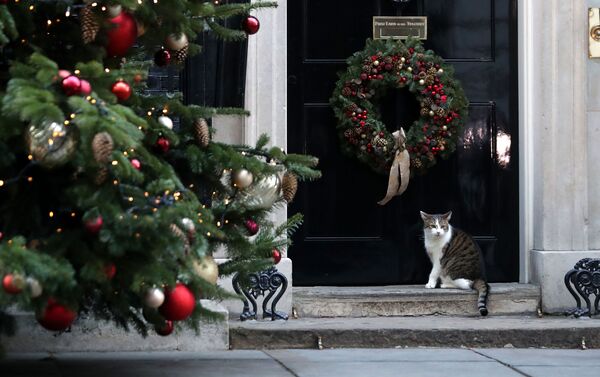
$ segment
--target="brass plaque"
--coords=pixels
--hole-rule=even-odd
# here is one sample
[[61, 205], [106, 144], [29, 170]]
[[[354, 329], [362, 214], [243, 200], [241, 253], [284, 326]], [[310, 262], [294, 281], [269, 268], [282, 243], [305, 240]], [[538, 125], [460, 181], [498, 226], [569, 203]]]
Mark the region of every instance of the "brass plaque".
[[600, 58], [600, 8], [589, 8], [589, 33], [588, 37], [589, 51], [589, 58]]
[[389, 16], [373, 16], [373, 39], [407, 39], [409, 36], [423, 40], [427, 39], [427, 17]]

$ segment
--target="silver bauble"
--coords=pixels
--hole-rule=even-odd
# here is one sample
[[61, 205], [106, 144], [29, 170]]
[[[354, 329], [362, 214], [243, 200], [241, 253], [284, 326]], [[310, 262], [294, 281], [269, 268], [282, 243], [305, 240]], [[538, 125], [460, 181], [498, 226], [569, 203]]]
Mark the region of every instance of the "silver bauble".
[[37, 279], [30, 277], [29, 276], [26, 280], [30, 296], [30, 297], [35, 298], [36, 298], [42, 295], [43, 289], [41, 285]]
[[234, 187], [241, 189], [245, 189], [252, 185], [253, 181], [253, 174], [249, 171], [245, 169], [241, 169], [234, 172], [231, 176], [231, 181]]
[[39, 126], [31, 125], [28, 130], [26, 136], [29, 152], [33, 159], [46, 168], [53, 168], [64, 164], [69, 161], [76, 149], [77, 143], [74, 130], [67, 127], [60, 123], [54, 122], [46, 122]]
[[164, 293], [161, 289], [154, 287], [147, 290], [144, 298], [144, 302], [147, 307], [153, 308], [157, 308], [161, 306], [164, 302], [165, 301], [165, 297]]
[[274, 204], [277, 201], [281, 198], [281, 178], [277, 173], [263, 178], [244, 191], [243, 192], [240, 201], [247, 209], [270, 209]]
[[168, 48], [173, 51], [178, 51], [184, 48], [189, 45], [189, 42], [187, 36], [183, 33], [182, 33], [178, 35], [172, 34], [167, 37], [165, 43]]
[[173, 123], [172, 119], [167, 116], [163, 115], [162, 115], [158, 117], [158, 122], [163, 126], [171, 130], [173, 129]]

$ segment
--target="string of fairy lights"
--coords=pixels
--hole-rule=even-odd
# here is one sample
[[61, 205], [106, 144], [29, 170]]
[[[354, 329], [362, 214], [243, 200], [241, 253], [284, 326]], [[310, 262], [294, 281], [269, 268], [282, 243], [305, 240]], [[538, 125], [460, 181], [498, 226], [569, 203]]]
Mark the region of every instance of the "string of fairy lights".
[[[128, 205], [127, 214], [132, 214], [134, 219], [138, 218], [140, 213], [147, 212], [156, 213], [161, 206], [171, 205], [171, 197], [174, 202], [181, 200], [189, 192], [196, 194], [193, 190], [193, 184], [189, 186], [189, 190], [183, 187], [172, 193], [168, 189], [160, 195], [152, 195], [148, 192], [144, 192], [144, 197], [147, 201], [141, 205], [136, 205], [134, 196], [127, 193], [127, 185], [114, 178], [112, 182], [118, 189], [124, 202]], [[31, 185], [34, 181], [34, 177], [28, 174], [31, 168], [38, 164], [30, 153], [27, 157], [29, 162], [16, 177], [8, 179], [0, 179], [0, 190], [25, 179]], [[108, 6], [97, 1], [91, 2], [86, 0], [86, 4], [71, 4], [67, 6], [64, 15], [66, 19], [74, 15], [74, 10], [88, 5], [99, 8], [102, 12], [107, 12], [111, 15], [122, 11], [121, 5]], [[215, 224], [219, 229], [230, 222], [225, 218], [228, 209], [235, 200], [239, 191], [235, 186], [233, 195], [225, 195], [220, 201], [225, 205], [225, 209]], [[96, 106], [101, 115], [107, 115], [108, 111], [104, 101], [90, 95], [85, 97], [88, 102]], [[76, 121], [77, 113], [71, 113], [63, 122], [66, 128]], [[25, 0], [14, 0], [14, 3], [29, 3], [27, 9], [31, 12], [36, 11], [36, 3]], [[50, 148], [54, 147], [55, 140], [65, 135], [53, 134], [47, 141]], [[61, 17], [46, 20], [46, 26], [50, 27], [61, 22]], [[131, 155], [135, 155], [135, 148], [126, 148], [122, 153], [127, 159]], [[263, 152], [248, 150], [241, 151], [242, 155], [252, 154], [267, 157]], [[109, 168], [111, 175], [115, 175], [111, 167], [116, 167], [120, 162], [116, 159], [112, 159]], [[148, 117], [153, 117], [157, 109], [153, 107], [147, 111]], [[162, 110], [157, 110], [166, 117], [169, 111], [165, 106]], [[48, 212], [48, 218], [55, 218], [56, 210]], [[219, 195], [216, 191], [212, 193], [212, 200], [218, 199]], [[202, 213], [198, 212], [198, 222], [203, 224]], [[76, 212], [69, 210], [63, 210], [70, 213], [71, 217], [76, 217]], [[151, 0], [146, 3], [158, 4], [160, 0]], [[214, 0], [213, 5], [221, 5], [220, 1]], [[80, 76], [80, 71], [75, 69], [74, 74]], [[138, 0], [137, 4], [141, 5], [146, 1]], [[105, 72], [109, 75], [110, 69], [105, 67]], [[231, 173], [231, 169], [225, 169], [224, 173]], [[63, 229], [59, 227], [55, 230], [60, 233]], [[21, 43], [27, 43], [27, 39], [21, 39]], [[145, 131], [141, 125], [137, 129]], [[210, 237], [211, 233], [207, 232], [206, 236]], [[207, 208], [204, 203], [201, 208]], [[43, 3], [47, 1], [37, 1]]]

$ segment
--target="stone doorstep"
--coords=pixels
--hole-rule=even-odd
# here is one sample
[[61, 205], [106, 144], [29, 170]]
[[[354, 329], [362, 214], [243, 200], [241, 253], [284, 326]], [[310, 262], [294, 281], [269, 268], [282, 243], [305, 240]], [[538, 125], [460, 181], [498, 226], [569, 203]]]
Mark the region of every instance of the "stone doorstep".
[[415, 347], [468, 347], [491, 348], [503, 347], [512, 348], [580, 348], [584, 337], [587, 348], [600, 348], [600, 318], [586, 319], [546, 316], [542, 318], [531, 316], [492, 316], [483, 318], [471, 317], [447, 317], [441, 316], [409, 317], [345, 318], [308, 318], [285, 321], [266, 321], [230, 322], [230, 345], [232, 349], [283, 349], [318, 348], [319, 338], [324, 348], [392, 348]]
[[186, 329], [169, 336], [163, 337], [151, 332], [148, 337], [144, 338], [133, 329], [128, 332], [117, 328], [112, 323], [87, 319], [80, 319], [71, 327], [71, 332], [59, 334], [45, 330], [38, 324], [33, 314], [29, 313], [15, 313], [18, 328], [17, 333], [14, 337], [1, 337], [1, 345], [9, 352], [94, 352], [161, 351], [194, 351], [225, 350], [229, 349], [229, 327], [227, 310], [221, 305], [209, 300], [200, 300], [202, 306], [225, 316], [226, 320], [214, 322], [200, 322], [199, 336], [192, 330]]
[[[453, 289], [426, 289], [421, 285], [405, 286], [359, 287], [293, 287], [293, 304], [300, 318], [309, 317], [367, 317], [390, 316], [457, 315], [469, 315], [478, 316], [476, 292]], [[536, 313], [539, 306], [540, 296], [540, 290], [538, 286], [529, 284], [507, 283], [495, 283], [491, 285], [488, 305], [491, 314], [504, 315]]]

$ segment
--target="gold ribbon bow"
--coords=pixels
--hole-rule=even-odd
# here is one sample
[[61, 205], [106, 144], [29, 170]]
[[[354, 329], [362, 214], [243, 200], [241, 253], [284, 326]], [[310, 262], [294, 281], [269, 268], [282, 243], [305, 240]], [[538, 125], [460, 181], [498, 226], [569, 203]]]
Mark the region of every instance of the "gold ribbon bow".
[[393, 163], [390, 172], [387, 191], [385, 198], [378, 202], [379, 205], [385, 205], [395, 196], [401, 195], [408, 187], [410, 176], [410, 157], [405, 145], [406, 136], [402, 127], [400, 130], [393, 133], [392, 135], [395, 140], [396, 151]]

